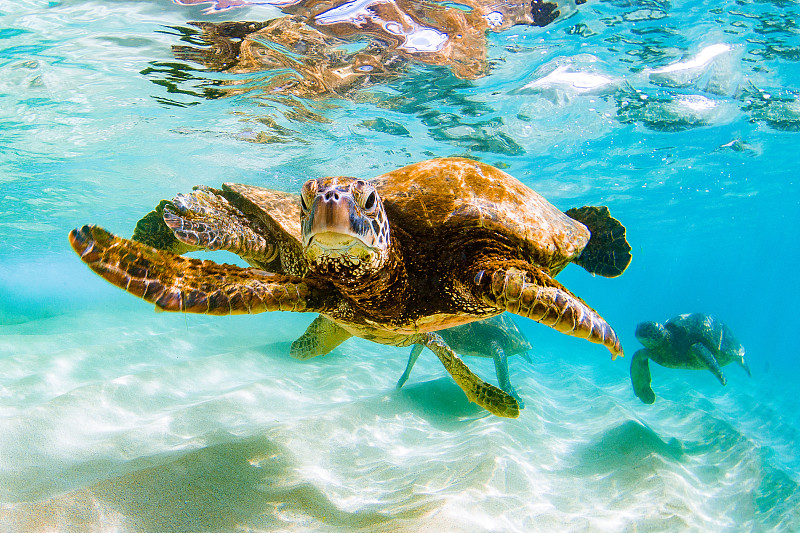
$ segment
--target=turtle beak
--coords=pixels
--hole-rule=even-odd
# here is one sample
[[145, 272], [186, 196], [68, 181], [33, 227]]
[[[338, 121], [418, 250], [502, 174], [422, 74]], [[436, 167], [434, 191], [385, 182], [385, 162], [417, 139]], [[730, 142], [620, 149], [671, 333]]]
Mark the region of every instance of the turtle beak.
[[331, 194], [331, 198], [327, 198], [320, 196], [316, 198], [310, 210], [308, 225], [306, 230], [303, 235], [304, 243], [304, 247], [308, 247], [317, 235], [325, 233], [336, 233], [346, 235], [351, 235], [350, 226], [351, 228], [350, 216], [352, 199], [348, 198], [340, 198], [337, 194], [335, 198]]

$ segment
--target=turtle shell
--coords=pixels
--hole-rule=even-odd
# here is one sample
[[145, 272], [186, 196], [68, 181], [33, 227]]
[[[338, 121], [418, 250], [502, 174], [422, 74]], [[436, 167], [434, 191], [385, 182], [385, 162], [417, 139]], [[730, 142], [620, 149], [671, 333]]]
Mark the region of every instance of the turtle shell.
[[534, 191], [515, 178], [496, 168], [476, 161], [460, 158], [443, 158], [416, 163], [385, 174], [371, 180], [380, 193], [390, 221], [412, 235], [436, 239], [443, 231], [454, 230], [463, 231], [472, 228], [483, 228], [501, 233], [517, 246], [526, 260], [557, 273], [568, 263], [579, 256], [589, 241], [591, 234], [587, 227], [563, 213]]
[[227, 199], [235, 204], [246, 213], [257, 217], [270, 226], [273, 231], [281, 231], [285, 237], [294, 239], [298, 244], [302, 242], [300, 220], [301, 215], [299, 194], [283, 192], [250, 185], [234, 183], [226, 183], [222, 185]]
[[492, 355], [488, 348], [488, 342], [493, 341], [498, 342], [507, 356], [523, 353], [532, 349], [530, 342], [518, 328], [516, 324], [505, 312], [504, 313], [487, 319], [476, 321], [446, 329], [438, 332], [453, 350], [462, 355], [491, 358]]
[[678, 336], [688, 349], [688, 345], [697, 342], [702, 342], [718, 359], [721, 365], [743, 358], [745, 351], [743, 346], [737, 339], [729, 327], [713, 316], [700, 313], [678, 315], [670, 319], [665, 323], [665, 327]]
[[[297, 275], [303, 275], [308, 269], [303, 255], [300, 220], [300, 202], [298, 194], [282, 192], [244, 184], [224, 183], [222, 193], [226, 199], [245, 215], [244, 223], [247, 230], [255, 230], [257, 238], [269, 237], [264, 241], [276, 244], [270, 257], [258, 258], [249, 262], [273, 272]], [[244, 233], [244, 225], [239, 233]]]

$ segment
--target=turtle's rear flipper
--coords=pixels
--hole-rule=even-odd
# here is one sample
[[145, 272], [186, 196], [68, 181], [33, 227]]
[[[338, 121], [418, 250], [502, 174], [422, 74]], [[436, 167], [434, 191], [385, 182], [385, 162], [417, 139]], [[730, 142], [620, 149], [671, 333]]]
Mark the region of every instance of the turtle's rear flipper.
[[724, 387], [727, 382], [722, 370], [712, 352], [701, 343], [695, 343], [690, 348], [691, 354], [706, 364], [708, 368], [717, 378]]
[[415, 344], [412, 348], [409, 357], [406, 368], [398, 381], [396, 386], [398, 389], [401, 388], [408, 379], [411, 371], [419, 356], [423, 350], [424, 346], [420, 344]]
[[627, 241], [625, 227], [616, 219], [611, 216], [607, 207], [584, 206], [580, 208], [572, 208], [564, 213], [570, 217], [584, 224], [591, 232], [590, 240], [579, 257], [573, 261], [591, 273], [607, 277], [617, 277], [627, 268], [631, 260], [631, 247]]
[[351, 337], [352, 335], [332, 321], [322, 316], [318, 316], [308, 327], [303, 335], [292, 343], [290, 350], [290, 355], [297, 359], [304, 360], [321, 355], [325, 355], [335, 348], [340, 344]]
[[409, 340], [414, 343], [424, 345], [434, 352], [455, 381], [462, 389], [470, 400], [497, 416], [515, 418], [519, 417], [519, 405], [516, 399], [506, 392], [482, 380], [472, 372], [444, 341], [441, 336], [435, 333], [424, 333], [410, 336]]
[[630, 375], [633, 388], [636, 395], [643, 403], [650, 404], [654, 403], [655, 399], [655, 395], [651, 387], [651, 376], [649, 366], [649, 357], [646, 349], [639, 349], [634, 355], [631, 362]]
[[92, 270], [111, 283], [144, 300], [153, 303], [162, 310], [218, 315], [257, 313], [271, 311], [323, 312], [324, 302], [314, 300], [315, 284], [297, 277], [269, 274], [261, 270], [184, 257], [156, 249], [138, 242], [118, 237], [99, 227], [88, 225], [70, 232], [69, 237], [72, 247]]
[[[189, 251], [207, 250], [211, 251], [222, 250], [230, 251], [240, 256], [259, 260], [259, 266], [265, 267], [277, 257], [276, 245], [268, 242], [251, 228], [260, 222], [249, 218], [216, 190], [208, 187], [198, 187], [190, 194], [179, 194], [172, 201], [162, 200], [155, 209], [138, 221], [132, 239], [158, 249], [181, 255]], [[271, 271], [279, 271], [280, 265], [276, 269]]]
[[496, 341], [492, 341], [489, 346], [489, 350], [492, 355], [499, 384], [501, 389], [513, 396], [517, 400], [520, 409], [524, 408], [524, 403], [514, 388], [510, 381], [509, 369], [508, 364], [508, 359], [502, 346]]

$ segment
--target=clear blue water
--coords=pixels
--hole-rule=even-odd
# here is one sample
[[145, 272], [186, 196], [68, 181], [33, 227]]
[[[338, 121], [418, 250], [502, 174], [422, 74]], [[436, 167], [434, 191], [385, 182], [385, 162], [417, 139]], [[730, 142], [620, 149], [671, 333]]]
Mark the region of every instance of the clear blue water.
[[[8, 531], [555, 531], [795, 531], [800, 529], [800, 396], [796, 315], [800, 214], [797, 162], [800, 135], [800, 4], [789, 0], [720, 2], [590, 1], [545, 27], [516, 26], [487, 36], [488, 76], [458, 79], [447, 66], [410, 61], [397, 77], [354, 90], [343, 98], [269, 97], [250, 74], [213, 73], [172, 53], [192, 21], [263, 20], [284, 16], [275, 6], [250, 6], [214, 13], [164, 0], [97, 2], [11, 2], [0, 3], [0, 529]], [[463, 155], [500, 166], [562, 208], [605, 203], [627, 227], [635, 259], [620, 279], [596, 278], [571, 265], [558, 279], [601, 312], [619, 333], [628, 356], [612, 362], [603, 348], [560, 335], [532, 322], [518, 321], [534, 345], [533, 365], [513, 357], [510, 377], [527, 404], [519, 420], [498, 419], [469, 403], [430, 353], [424, 353], [403, 390], [394, 390], [408, 351], [351, 339], [326, 357], [301, 363], [288, 357], [288, 344], [300, 335], [312, 317], [282, 313], [227, 318], [162, 314], [90, 273], [68, 247], [67, 231], [94, 222], [124, 236], [155, 203], [197, 185], [239, 181], [293, 192], [309, 177], [346, 174], [367, 178], [429, 157]], [[634, 396], [627, 376], [636, 322], [700, 311], [714, 314], [730, 326], [746, 347], [752, 378], [733, 365], [724, 369], [729, 383], [723, 388], [710, 373], [652, 368], [657, 403], [646, 406]], [[477, 373], [494, 380], [491, 360], [468, 360]], [[238, 82], [256, 90], [234, 95], [226, 88]]]

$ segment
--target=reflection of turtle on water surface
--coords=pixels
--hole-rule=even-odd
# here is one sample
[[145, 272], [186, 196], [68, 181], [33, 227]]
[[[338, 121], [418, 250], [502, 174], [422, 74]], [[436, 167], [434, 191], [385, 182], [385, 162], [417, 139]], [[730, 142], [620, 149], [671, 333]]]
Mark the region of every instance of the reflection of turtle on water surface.
[[[271, 96], [288, 95], [305, 98], [328, 97], [354, 97], [354, 90], [395, 79], [401, 75], [409, 61], [448, 67], [458, 79], [475, 79], [485, 76], [489, 70], [487, 33], [503, 31], [517, 25], [547, 26], [560, 17], [567, 17], [582, 0], [535, 0], [524, 2], [498, 2], [491, 0], [462, 0], [456, 3], [413, 0], [330, 0], [296, 0], [273, 2], [286, 16], [266, 21], [192, 22], [200, 31], [185, 28], [183, 38], [196, 46], [174, 46], [176, 57], [201, 63], [208, 68], [233, 74], [273, 72], [272, 76], [256, 81], [230, 80], [223, 83], [228, 94], [250, 91], [257, 87]], [[183, 4], [207, 3], [194, 0], [176, 0]]]
[[[507, 357], [520, 354], [530, 362], [527, 352], [533, 347], [511, 318], [506, 313], [488, 319], [477, 321], [447, 329], [437, 332], [455, 352], [461, 355], [493, 358], [497, 377], [501, 389], [513, 396], [518, 402], [520, 407], [524, 407], [524, 403], [510, 382], [508, 363]], [[408, 380], [410, 373], [424, 346], [417, 344], [412, 348], [406, 368], [397, 385], [398, 389]]]
[[[221, 190], [205, 187], [163, 203], [139, 223], [133, 241], [117, 237], [97, 226], [85, 226], [69, 233], [72, 246], [90, 268], [110, 282], [164, 310], [222, 315], [278, 311], [315, 312], [321, 314], [292, 346], [292, 354], [303, 359], [324, 354], [353, 335], [384, 344], [399, 346], [424, 345], [433, 351], [470, 400], [499, 416], [517, 417], [519, 404], [511, 395], [481, 380], [464, 364], [435, 331], [486, 318], [508, 311], [533, 319], [567, 334], [605, 345], [615, 356], [623, 353], [617, 335], [598, 313], [552, 278], [571, 261], [608, 278], [622, 274], [631, 257], [623, 226], [609, 215], [607, 208], [585, 207], [562, 212], [519, 181], [496, 168], [470, 160], [453, 158], [425, 161], [399, 169], [369, 181], [346, 177], [330, 177], [307, 180], [299, 196], [245, 185], [227, 185]], [[246, 268], [176, 255], [193, 249], [228, 250], [241, 256], [254, 267]]]
[[636, 328], [635, 335], [645, 348], [637, 351], [632, 358], [630, 372], [634, 393], [645, 403], [652, 404], [655, 400], [655, 395], [651, 387], [651, 377], [648, 361], [652, 360], [660, 365], [670, 368], [710, 370], [724, 387], [727, 381], [720, 367], [735, 362], [742, 366], [750, 377], [750, 369], [744, 360], [745, 350], [727, 326], [712, 316], [699, 313], [678, 315], [663, 324], [651, 321], [639, 323]]

